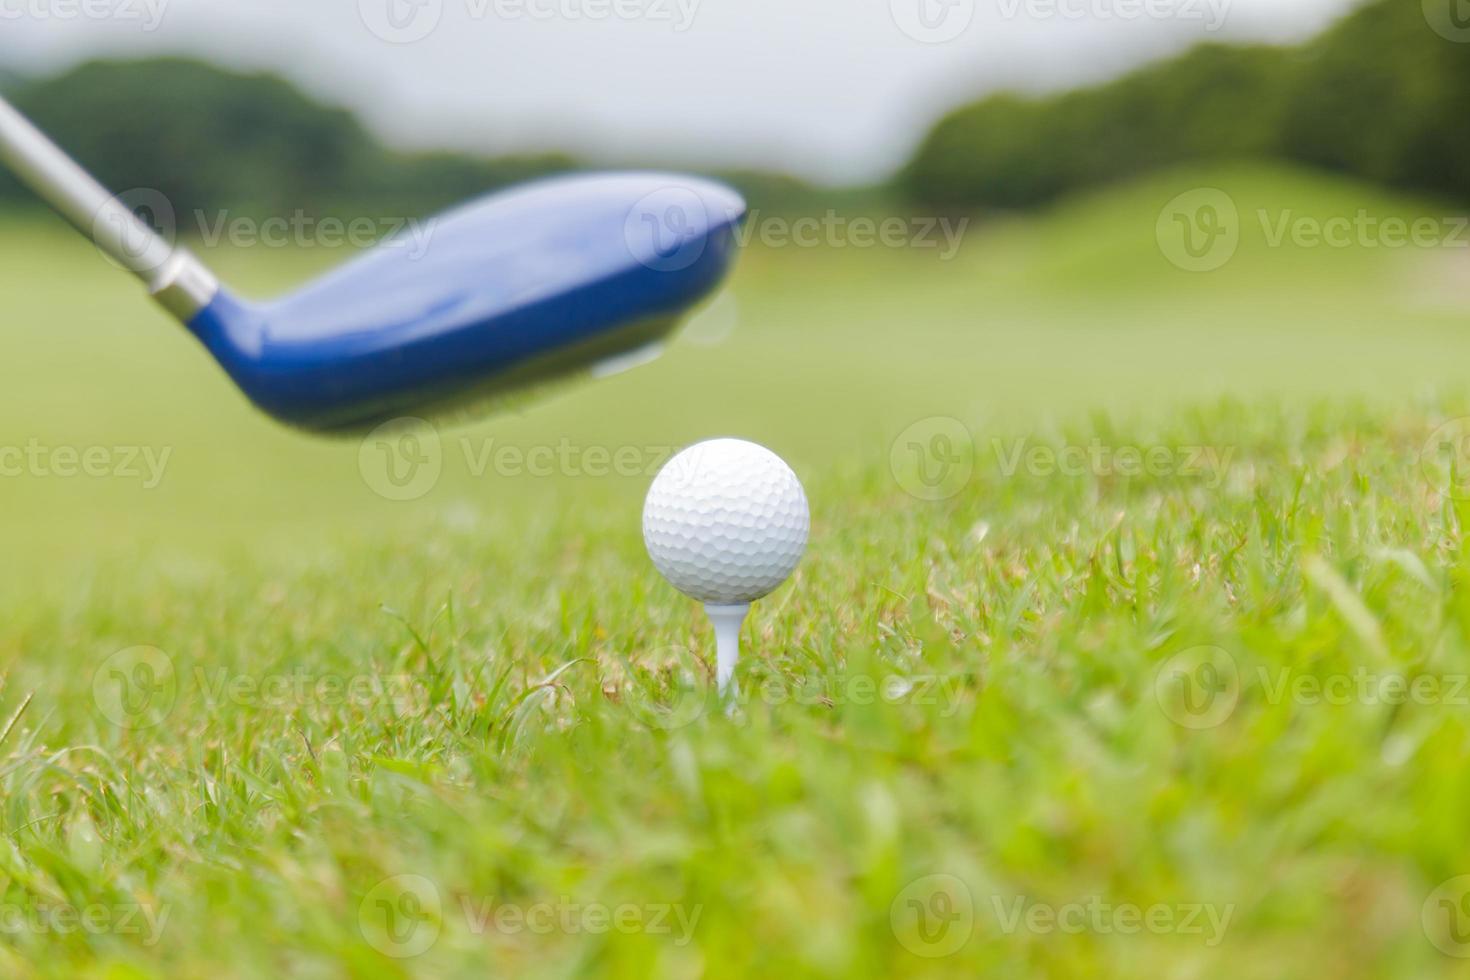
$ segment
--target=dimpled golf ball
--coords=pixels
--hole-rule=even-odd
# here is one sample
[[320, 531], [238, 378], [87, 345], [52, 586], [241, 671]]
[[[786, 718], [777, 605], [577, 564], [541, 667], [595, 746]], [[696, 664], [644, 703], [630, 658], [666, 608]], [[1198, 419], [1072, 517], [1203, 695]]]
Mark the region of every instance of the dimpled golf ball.
[[643, 516], [644, 542], [656, 568], [675, 588], [694, 599], [713, 605], [743, 605], [764, 597], [780, 586], [795, 570], [805, 550], [810, 524], [808, 503], [800, 481], [784, 461], [762, 446], [736, 439], [716, 439], [692, 446], [671, 459], [656, 477], [646, 499]]

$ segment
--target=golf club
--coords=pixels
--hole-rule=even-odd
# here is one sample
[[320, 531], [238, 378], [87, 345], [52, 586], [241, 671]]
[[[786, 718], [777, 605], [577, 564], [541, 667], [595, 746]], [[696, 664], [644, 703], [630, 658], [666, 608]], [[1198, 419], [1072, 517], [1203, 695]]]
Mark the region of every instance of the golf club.
[[287, 424], [312, 431], [351, 433], [401, 415], [457, 415], [581, 372], [611, 373], [649, 358], [692, 307], [717, 289], [735, 259], [735, 231], [746, 213], [740, 195], [716, 182], [675, 174], [621, 173], [551, 178], [483, 198], [433, 220], [421, 255], [394, 238], [283, 298], [259, 304], [236, 297], [192, 254], [165, 241], [14, 108], [0, 98], [0, 161], [104, 252], [143, 281], [154, 298], [199, 339], [245, 394], [266, 413]]

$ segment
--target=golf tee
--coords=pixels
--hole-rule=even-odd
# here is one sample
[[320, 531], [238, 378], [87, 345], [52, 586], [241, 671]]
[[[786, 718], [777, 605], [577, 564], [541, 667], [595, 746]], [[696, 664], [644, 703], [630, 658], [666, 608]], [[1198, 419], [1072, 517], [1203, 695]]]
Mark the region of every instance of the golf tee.
[[751, 608], [750, 604], [730, 605], [706, 604], [705, 609], [715, 629], [717, 646], [717, 680], [720, 695], [738, 694], [738, 689], [733, 682], [733, 676], [739, 657], [739, 637], [743, 623]]

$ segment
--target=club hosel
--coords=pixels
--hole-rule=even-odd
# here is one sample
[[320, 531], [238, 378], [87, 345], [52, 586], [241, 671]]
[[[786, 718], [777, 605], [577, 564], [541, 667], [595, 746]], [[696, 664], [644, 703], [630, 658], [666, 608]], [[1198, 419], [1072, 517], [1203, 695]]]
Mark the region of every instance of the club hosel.
[[715, 629], [717, 646], [717, 681], [720, 694], [738, 694], [738, 688], [732, 683], [739, 656], [739, 637], [743, 623], [751, 609], [750, 604], [727, 605], [705, 604], [706, 612]]
[[215, 298], [220, 288], [219, 282], [212, 272], [187, 249], [177, 247], [164, 262], [150, 275], [145, 277], [151, 297], [183, 324], [187, 324]]
[[180, 321], [187, 323], [212, 300], [220, 287], [216, 278], [186, 250], [172, 247], [81, 166], [4, 99], [0, 97], [0, 163], [6, 166], [26, 185], [113, 260], [143, 280], [156, 300]]

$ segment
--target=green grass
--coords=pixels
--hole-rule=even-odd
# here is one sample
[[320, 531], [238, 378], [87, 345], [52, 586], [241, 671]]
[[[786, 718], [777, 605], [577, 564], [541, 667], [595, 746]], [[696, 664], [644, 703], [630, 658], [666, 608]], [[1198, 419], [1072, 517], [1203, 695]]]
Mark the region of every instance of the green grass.
[[[1431, 207], [1288, 172], [1245, 169], [1150, 179], [1039, 217], [976, 228], [959, 259], [881, 250], [751, 250], [732, 291], [738, 326], [724, 345], [683, 345], [655, 366], [468, 429], [442, 431], [443, 476], [412, 502], [375, 495], [354, 443], [321, 443], [267, 424], [103, 262], [47, 223], [0, 232], [7, 309], [4, 445], [145, 446], [173, 452], [163, 480], [0, 478], [8, 557], [0, 608], [0, 975], [20, 977], [781, 976], [1451, 976], [1463, 951], [1440, 903], [1470, 870], [1463, 757], [1470, 748], [1470, 569], [1453, 459], [1423, 452], [1441, 421], [1470, 414], [1463, 377], [1470, 346], [1454, 251], [1268, 248], [1253, 212], [1414, 214]], [[731, 717], [709, 700], [708, 626], [647, 565], [636, 524], [648, 467], [670, 448], [719, 433], [759, 439], [793, 460], [813, 500], [813, 541], [804, 566], [747, 624], [741, 709]], [[1188, 275], [1163, 260], [1153, 230], [1165, 201], [1201, 184], [1227, 188], [1247, 216], [1240, 254], [1220, 272]], [[475, 473], [477, 452], [562, 445], [635, 453], [624, 475]], [[937, 415], [959, 421], [971, 474], [937, 502], [916, 497], [910, 442], [929, 446]], [[210, 256], [234, 280], [268, 291], [335, 257], [262, 252]], [[1111, 464], [1049, 475], [1049, 451], [1158, 449], [1156, 473], [1130, 478]], [[1363, 676], [1418, 681], [1416, 698], [1314, 697]], [[93, 931], [33, 925], [56, 909], [94, 910]], [[1196, 447], [1229, 466], [1196, 472]]]

